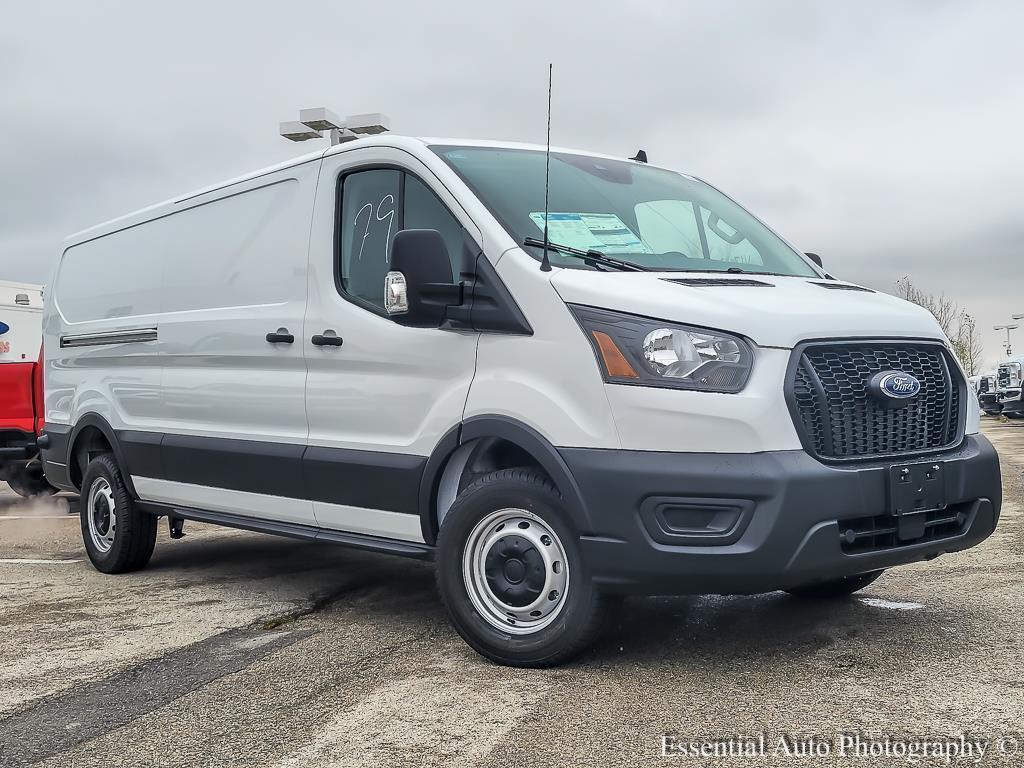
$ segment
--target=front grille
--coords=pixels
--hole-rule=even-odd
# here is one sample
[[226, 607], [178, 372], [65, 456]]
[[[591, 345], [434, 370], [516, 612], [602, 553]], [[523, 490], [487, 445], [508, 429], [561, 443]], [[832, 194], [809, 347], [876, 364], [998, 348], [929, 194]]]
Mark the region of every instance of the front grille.
[[1001, 389], [1018, 386], [1021, 381], [1021, 364], [1015, 362], [1001, 364], [997, 370], [998, 387]]
[[[791, 404], [796, 425], [808, 450], [823, 460], [843, 461], [928, 452], [949, 447], [959, 442], [962, 431], [961, 401], [962, 379], [941, 345], [909, 342], [850, 342], [846, 343], [813, 343], [797, 349], [798, 359], [791, 383]], [[895, 369], [912, 375], [921, 383], [920, 393], [904, 407], [885, 409], [869, 392], [868, 383], [876, 373]]]
[[956, 505], [946, 509], [922, 513], [926, 516], [923, 535], [912, 539], [900, 540], [898, 534], [898, 519], [892, 515], [880, 515], [848, 519], [838, 521], [839, 527], [841, 548], [844, 553], [851, 554], [882, 550], [936, 541], [961, 535], [965, 530], [968, 518], [967, 505]]

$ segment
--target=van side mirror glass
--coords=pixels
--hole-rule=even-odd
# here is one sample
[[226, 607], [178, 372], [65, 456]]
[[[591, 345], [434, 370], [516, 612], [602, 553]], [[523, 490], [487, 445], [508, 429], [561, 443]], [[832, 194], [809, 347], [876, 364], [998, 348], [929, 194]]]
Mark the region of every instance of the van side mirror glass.
[[806, 252], [805, 255], [813, 262], [819, 267], [823, 267], [823, 263], [821, 258], [817, 253]]
[[385, 278], [385, 306], [389, 314], [410, 325], [439, 326], [444, 319], [448, 307], [462, 303], [462, 285], [453, 281], [451, 262], [444, 239], [437, 230], [423, 229], [408, 229], [396, 233], [391, 248], [390, 271]]

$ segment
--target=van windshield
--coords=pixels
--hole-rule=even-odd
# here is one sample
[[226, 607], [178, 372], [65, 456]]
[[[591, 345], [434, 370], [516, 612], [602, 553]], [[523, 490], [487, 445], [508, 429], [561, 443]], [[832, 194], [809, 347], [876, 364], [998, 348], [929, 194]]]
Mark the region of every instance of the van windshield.
[[[550, 168], [550, 201], [547, 219], [549, 242], [586, 251], [590, 249], [652, 269], [674, 271], [722, 272], [726, 271], [813, 277], [818, 276], [806, 260], [738, 204], [706, 184], [671, 171], [630, 162], [553, 151]], [[538, 150], [467, 146], [434, 146], [430, 147], [461, 177], [517, 242], [543, 237], [545, 153]], [[549, 249], [551, 263], [566, 268], [593, 269], [594, 265]], [[541, 247], [530, 245], [524, 249], [540, 260]]]

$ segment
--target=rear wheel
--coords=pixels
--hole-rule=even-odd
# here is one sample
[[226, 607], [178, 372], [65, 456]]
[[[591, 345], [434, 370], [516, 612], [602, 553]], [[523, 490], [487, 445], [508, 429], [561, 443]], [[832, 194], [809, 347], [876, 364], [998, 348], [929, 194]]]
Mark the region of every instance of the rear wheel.
[[869, 585], [875, 581], [883, 574], [885, 570], [879, 570], [871, 572], [793, 588], [786, 590], [789, 594], [800, 597], [822, 599], [845, 597]]
[[83, 538], [89, 558], [97, 570], [106, 573], [121, 573], [139, 569], [147, 564], [153, 553], [157, 531], [157, 517], [137, 509], [126, 486], [114, 457], [110, 454], [102, 454], [92, 459], [88, 465], [83, 479], [80, 506], [80, 515]]
[[438, 537], [437, 585], [455, 628], [471, 647], [487, 658], [503, 664], [525, 667], [551, 666], [567, 660], [588, 645], [600, 627], [604, 598], [596, 591], [579, 550], [578, 540], [558, 491], [544, 475], [528, 468], [495, 471], [473, 482], [458, 497], [445, 518]]

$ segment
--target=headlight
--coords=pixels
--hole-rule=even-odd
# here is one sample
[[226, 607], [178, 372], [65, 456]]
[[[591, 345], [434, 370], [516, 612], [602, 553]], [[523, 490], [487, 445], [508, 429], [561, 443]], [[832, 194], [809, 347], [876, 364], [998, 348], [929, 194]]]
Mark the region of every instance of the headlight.
[[736, 393], [744, 387], [751, 371], [753, 356], [750, 346], [741, 338], [727, 333], [656, 321], [640, 317], [570, 304], [571, 309], [583, 328], [595, 350], [607, 382], [679, 388], [715, 392]]

